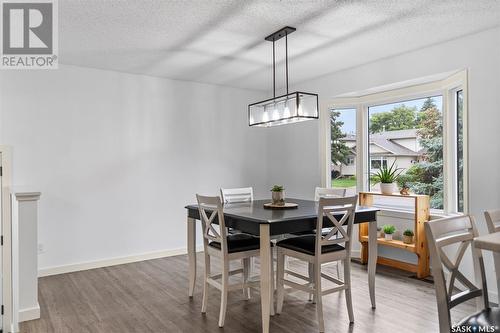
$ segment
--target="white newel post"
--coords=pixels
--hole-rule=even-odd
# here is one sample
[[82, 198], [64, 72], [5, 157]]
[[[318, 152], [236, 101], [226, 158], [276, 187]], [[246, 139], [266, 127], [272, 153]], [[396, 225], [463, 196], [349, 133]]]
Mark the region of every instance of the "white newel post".
[[12, 197], [13, 253], [13, 269], [14, 323], [40, 318], [40, 309], [38, 301], [38, 203], [40, 196], [40, 192], [14, 192]]

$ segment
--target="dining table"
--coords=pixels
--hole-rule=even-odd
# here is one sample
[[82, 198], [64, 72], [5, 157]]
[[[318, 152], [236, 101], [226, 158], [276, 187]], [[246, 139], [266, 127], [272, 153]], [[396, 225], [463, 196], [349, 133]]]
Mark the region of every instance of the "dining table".
[[[270, 209], [263, 206], [271, 200], [256, 200], [238, 203], [226, 203], [223, 207], [225, 226], [260, 238], [260, 285], [262, 324], [262, 332], [267, 333], [269, 329], [273, 291], [271, 284], [271, 237], [296, 233], [313, 232], [316, 228], [316, 224], [318, 213], [318, 202], [310, 200], [287, 198], [287, 202], [298, 204], [294, 209]], [[368, 242], [369, 251], [368, 264], [368, 282], [372, 309], [376, 307], [375, 298], [375, 276], [377, 256], [377, 214], [379, 208], [358, 206], [355, 211], [354, 224], [369, 223]], [[196, 279], [196, 223], [200, 218], [197, 204], [191, 204], [184, 207], [187, 211], [187, 234], [189, 270], [189, 297], [193, 297]]]
[[500, 290], [500, 232], [496, 232], [488, 234], [482, 235], [474, 238], [473, 242], [473, 246], [478, 249], [482, 250], [491, 251], [493, 254], [494, 263], [496, 274], [497, 290]]

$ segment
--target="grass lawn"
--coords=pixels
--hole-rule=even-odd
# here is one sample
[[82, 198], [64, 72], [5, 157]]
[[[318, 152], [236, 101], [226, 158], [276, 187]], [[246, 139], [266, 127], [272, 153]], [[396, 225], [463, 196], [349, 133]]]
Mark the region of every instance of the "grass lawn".
[[355, 187], [356, 185], [356, 179], [354, 178], [339, 178], [341, 179], [336, 179], [332, 180], [332, 187], [337, 187], [346, 188]]

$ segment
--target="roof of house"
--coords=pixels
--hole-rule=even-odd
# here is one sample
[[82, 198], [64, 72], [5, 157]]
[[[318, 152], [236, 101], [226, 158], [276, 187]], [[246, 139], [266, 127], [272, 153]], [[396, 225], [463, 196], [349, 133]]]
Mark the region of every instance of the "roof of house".
[[391, 140], [394, 139], [417, 138], [417, 129], [406, 129], [404, 130], [385, 131], [371, 134], [371, 137], [379, 137]]
[[[370, 134], [370, 143], [378, 146], [383, 149], [388, 151], [394, 155], [403, 156], [417, 156], [421, 154], [421, 152], [417, 152], [403, 146], [393, 141], [399, 139], [406, 139], [417, 138], [417, 129], [408, 129], [404, 130], [387, 131], [376, 133]], [[348, 134], [340, 140], [347, 141], [356, 141], [356, 135], [352, 134]]]
[[404, 156], [418, 156], [419, 154], [420, 153], [414, 151], [394, 142], [394, 141], [381, 137], [371, 137], [370, 139], [370, 143], [378, 146], [390, 152], [395, 155]]

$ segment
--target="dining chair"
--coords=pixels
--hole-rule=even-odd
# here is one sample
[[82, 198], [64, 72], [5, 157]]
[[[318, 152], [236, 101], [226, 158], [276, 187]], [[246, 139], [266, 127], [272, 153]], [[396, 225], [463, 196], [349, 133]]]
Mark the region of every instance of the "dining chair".
[[[459, 304], [474, 298], [481, 298], [478, 304], [484, 309], [461, 320], [455, 327], [470, 327], [480, 325], [500, 325], [500, 312], [498, 308], [490, 308], [489, 306], [484, 265], [481, 251], [472, 246], [473, 239], [478, 236], [478, 232], [473, 217], [469, 216], [457, 216], [430, 221], [425, 223], [425, 229], [430, 255], [431, 267], [436, 294], [439, 322], [439, 329], [441, 333], [449, 333], [452, 329], [450, 310]], [[480, 282], [473, 283], [460, 270], [460, 265], [469, 245], [471, 250], [476, 280]], [[456, 288], [457, 281], [461, 284], [461, 289]], [[445, 276], [445, 269], [447, 274], [448, 282]]]
[[497, 209], [493, 210], [488, 210], [484, 212], [485, 217], [487, 224], [488, 232], [490, 233], [499, 232], [500, 230], [500, 209]]
[[[351, 283], [350, 279], [352, 235], [354, 216], [357, 200], [357, 196], [338, 198], [320, 198], [318, 206], [318, 216], [316, 224], [316, 230], [322, 230], [326, 226], [333, 226], [328, 234], [317, 233], [313, 235], [305, 235], [286, 239], [277, 243], [278, 253], [277, 282], [277, 314], [281, 313], [284, 300], [284, 286], [286, 285], [296, 289], [315, 294], [317, 318], [320, 332], [324, 332], [324, 324], [322, 304], [322, 296], [344, 290], [350, 323], [354, 322], [351, 292]], [[284, 264], [286, 255], [313, 264], [314, 280], [311, 285], [309, 277], [294, 271], [286, 270]], [[337, 261], [344, 261], [344, 272], [343, 281], [321, 272], [322, 264]], [[322, 278], [333, 282], [336, 286], [326, 290], [322, 290]], [[284, 273], [307, 282], [302, 284], [286, 279]]]
[[[347, 188], [334, 188], [320, 187], [316, 187], [315, 190], [315, 201], [319, 201], [320, 196], [321, 197], [345, 197]], [[340, 261], [336, 262], [336, 267], [337, 277], [340, 277]], [[308, 271], [309, 269], [309, 275], [313, 280], [313, 265], [309, 263]], [[328, 234], [329, 230], [324, 230], [323, 233], [324, 236]], [[310, 294], [309, 299], [314, 301], [314, 298], [312, 294]]]
[[[243, 188], [220, 188], [220, 191], [223, 204], [249, 202], [253, 201], [253, 187], [245, 187]], [[229, 227], [228, 232], [231, 233], [239, 233], [240, 231]]]
[[[249, 202], [253, 201], [253, 187], [246, 187], [242, 188], [221, 188], [220, 190], [223, 203], [236, 203]], [[281, 235], [272, 237], [273, 244], [276, 244], [277, 240], [283, 238]], [[230, 228], [228, 233], [236, 233], [240, 231]], [[254, 263], [251, 259], [250, 264], [250, 270], [254, 270]], [[274, 259], [273, 262], [277, 262]]]
[[[250, 299], [250, 287], [258, 286], [258, 281], [249, 281], [250, 265], [250, 258], [260, 256], [260, 242], [259, 238], [246, 234], [241, 233], [235, 234], [228, 234], [225, 225], [222, 203], [220, 197], [201, 196], [197, 194], [198, 209], [202, 226], [205, 266], [203, 295], [201, 312], [206, 314], [208, 299], [208, 287], [210, 285], [221, 291], [221, 302], [219, 318], [219, 328], [224, 326], [227, 304], [228, 292], [231, 290], [244, 289], [246, 298]], [[222, 263], [222, 274], [212, 275], [211, 270], [211, 257], [218, 257]], [[229, 276], [242, 273], [243, 275], [243, 282], [238, 284], [229, 285]], [[232, 260], [243, 260], [243, 268], [229, 271], [229, 262]], [[273, 302], [271, 299], [271, 303], [272, 315], [274, 310]]]
[[[485, 217], [488, 231], [490, 233], [500, 232], [500, 209], [496, 209], [492, 210], [488, 210], [484, 212]], [[500, 253], [496, 252], [493, 252], [494, 265], [496, 274], [497, 290], [500, 295]]]
[[253, 188], [251, 187], [245, 187], [243, 188], [221, 188], [220, 190], [223, 203], [229, 203], [248, 202], [253, 201]]
[[334, 188], [316, 187], [315, 190], [315, 201], [319, 201], [320, 196], [321, 197], [345, 197], [346, 195], [346, 188]]

